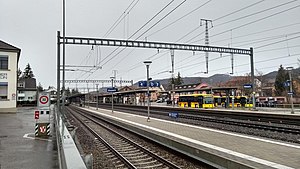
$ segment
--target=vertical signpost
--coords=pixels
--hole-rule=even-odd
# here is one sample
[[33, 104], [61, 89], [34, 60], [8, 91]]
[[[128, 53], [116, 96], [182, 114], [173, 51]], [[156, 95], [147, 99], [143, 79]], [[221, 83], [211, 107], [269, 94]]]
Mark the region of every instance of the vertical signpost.
[[50, 94], [46, 92], [42, 92], [38, 94], [37, 105], [37, 110], [34, 111], [34, 117], [36, 121], [35, 128], [35, 136], [38, 137], [48, 137], [50, 134], [50, 99]]

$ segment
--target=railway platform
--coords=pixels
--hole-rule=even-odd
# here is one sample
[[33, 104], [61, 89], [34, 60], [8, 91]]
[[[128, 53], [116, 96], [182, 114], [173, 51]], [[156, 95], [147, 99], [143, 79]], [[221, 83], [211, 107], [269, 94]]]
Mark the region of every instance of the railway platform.
[[178, 123], [175, 121], [169, 121], [153, 118], [151, 118], [150, 122], [147, 122], [147, 117], [143, 116], [129, 114], [116, 111], [113, 112], [109, 110], [82, 107], [82, 108], [102, 116], [117, 124], [127, 127], [134, 131], [142, 132], [144, 136], [180, 151], [193, 157], [219, 168], [259, 168], [264, 169], [268, 168], [285, 169], [300, 168], [300, 145], [296, 144], [283, 142], [269, 139], [223, 131], [185, 124]]
[[35, 138], [35, 124], [34, 113], [35, 107], [22, 107], [18, 108], [16, 113], [9, 113], [1, 112], [0, 115], [0, 169], [42, 169], [50, 169], [59, 168], [58, 163], [57, 150], [56, 148], [57, 146], [55, 134], [46, 139], [39, 138]]

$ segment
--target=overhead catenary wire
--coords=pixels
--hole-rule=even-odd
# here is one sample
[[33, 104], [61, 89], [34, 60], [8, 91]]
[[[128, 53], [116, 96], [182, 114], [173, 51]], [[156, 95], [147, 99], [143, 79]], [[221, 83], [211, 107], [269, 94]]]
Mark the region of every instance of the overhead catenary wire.
[[[141, 66], [143, 66], [142, 64]], [[140, 63], [139, 62], [139, 64], [140, 64]]]
[[[160, 22], [173, 12], [187, 1], [185, 0], [183, 1], [169, 12], [158, 21], [152, 25], [152, 26], [142, 33], [139, 37], [135, 38], [136, 39], [140, 38], [140, 37], [146, 33]], [[110, 61], [114, 58], [119, 54], [125, 50], [127, 48], [123, 48], [122, 50], [117, 53], [105, 62], [102, 65], [102, 66], [109, 62]], [[110, 56], [111, 55], [116, 51], [118, 51], [116, 50], [120, 48], [119, 47], [117, 48], [112, 52], [108, 55]], [[171, 2], [173, 2], [172, 0]], [[131, 35], [130, 37], [132, 37]], [[108, 58], [107, 56], [106, 58]]]
[[282, 4], [277, 5], [263, 10], [256, 12], [243, 16], [240, 17], [229, 21], [225, 22], [215, 25], [215, 26], [219, 26], [230, 23], [236, 21], [250, 17], [252, 17], [258, 14], [259, 14], [275, 9], [281, 7], [285, 5], [287, 5], [296, 1], [299, 1], [297, 0], [291, 0], [293, 1], [286, 2]]
[[[177, 67], [177, 69], [183, 69], [187, 67], [190, 67], [198, 65], [202, 63], [205, 63], [205, 61], [200, 61], [202, 62], [198, 62], [191, 64], [189, 64], [186, 66]], [[221, 59], [228, 56], [232, 56], [230, 55], [224, 55], [221, 57], [214, 58], [209, 60], [209, 62], [216, 60]], [[294, 32], [296, 33], [287, 34], [290, 35], [299, 34], [299, 32]], [[269, 38], [268, 40], [272, 39], [274, 40], [274, 35], [273, 37], [269, 37]], [[287, 36], [285, 35], [281, 35], [280, 38]], [[186, 60], [189, 56], [185, 58], [182, 60]], [[277, 43], [283, 42], [285, 41], [280, 41]], [[278, 37], [276, 36], [275, 36], [276, 39]], [[289, 40], [290, 40], [290, 39], [286, 39]], [[290, 38], [292, 39], [294, 38]], [[274, 44], [273, 42], [272, 44]]]
[[[142, 29], [156, 17], [163, 11], [172, 3], [175, 1], [173, 0], [171, 1], [166, 5], [157, 13], [149, 20], [134, 33], [127, 39], [130, 39], [131, 38]], [[106, 59], [106, 58], [110, 58], [105, 62], [103, 63], [102, 64], [102, 66], [103, 66], [114, 58], [119, 54], [125, 50], [127, 48], [123, 48], [121, 51], [117, 52], [119, 53], [113, 54], [121, 47], [117, 47], [117, 48], [113, 50], [110, 54], [107, 55], [107, 57], [105, 57], [105, 59], [102, 60], [102, 62], [105, 61]], [[115, 55], [111, 57], [110, 56], [112, 55], [114, 54]], [[101, 63], [97, 63], [100, 65]], [[138, 39], [137, 37], [136, 39]]]
[[[279, 12], [274, 13], [265, 17], [263, 17], [259, 19], [252, 21], [248, 22], [245, 24], [240, 25], [233, 28], [228, 29], [222, 32], [215, 34], [214, 34], [210, 36], [211, 38], [214, 37], [221, 35], [230, 31], [232, 31], [246, 26], [252, 24], [269, 18], [277, 15], [294, 9], [299, 7], [300, 5], [298, 5], [293, 7], [292, 7], [285, 10], [283, 10]], [[296, 1], [298, 0], [292, 0], [294, 1], [290, 1], [286, 3], [285, 3], [275, 6], [276, 8], [286, 5], [287, 3], [291, 3]], [[194, 39], [200, 36], [198, 36], [198, 35], [194, 37], [187, 42], [196, 43], [200, 41], [204, 39], [201, 39], [196, 41], [190, 42]], [[274, 8], [275, 7], [271, 7], [266, 9], [265, 9], [261, 11], [259, 11], [260, 13]], [[231, 22], [228, 21], [223, 23], [221, 24], [223, 25]], [[245, 15], [248, 16], [252, 16], [250, 15]], [[219, 25], [214, 26], [216, 27]]]
[[[244, 37], [249, 37], [247, 36], [259, 34], [272, 31], [285, 28], [298, 25], [300, 24], [300, 22], [296, 22], [298, 23], [294, 23], [282, 26], [277, 27], [273, 27], [269, 29], [267, 29], [260, 31], [255, 32], [242, 35], [228, 38], [215, 41], [210, 42], [212, 43], [216, 43], [224, 41], [231, 40]], [[203, 38], [202, 40], [204, 40]]]
[[271, 43], [263, 45], [256, 47], [256, 49], [262, 48], [265, 47], [279, 43], [286, 42], [284, 41], [295, 39], [300, 38], [300, 36], [295, 36], [297, 37], [291, 37], [293, 38], [286, 39]]
[[[265, 67], [260, 67], [259, 70], [272, 69], [274, 69], [274, 66], [269, 66], [267, 67], [263, 66]], [[293, 62], [294, 63], [290, 63], [284, 64], [286, 67], [291, 66], [297, 65], [297, 63]], [[238, 73], [248, 72], [245, 70], [243, 71], [239, 71]]]
[[[137, 38], [137, 39], [143, 35], [157, 24], [163, 19], [166, 17], [172, 12], [184, 3], [186, 1], [182, 1], [182, 3], [181, 3], [172, 10], [157, 22], [153, 25], [147, 30]], [[109, 61], [113, 59], [113, 58], [121, 52], [118, 52], [118, 53], [114, 55], [114, 57], [110, 58]], [[112, 52], [111, 53], [111, 54], [115, 52], [117, 49]], [[124, 50], [123, 48], [122, 52]], [[244, 8], [245, 9], [248, 7]], [[106, 61], [105, 64], [107, 63]], [[108, 58], [107, 56], [106, 58]], [[104, 65], [103, 63], [102, 65]]]
[[[175, 68], [177, 69], [186, 69], [184, 68], [193, 69], [194, 67], [198, 67], [199, 64], [204, 63], [205, 63], [205, 61], [202, 61], [198, 62], [194, 62], [193, 64], [189, 64], [185, 66], [184, 65], [180, 67]], [[272, 57], [272, 60], [268, 59], [260, 61], [256, 61], [255, 63], [259, 63], [275, 60], [281, 59], [285, 58], [300, 55], [298, 54], [292, 54], [294, 55], [286, 56], [276, 57], [273, 59]], [[219, 57], [211, 59], [210, 58], [209, 62], [215, 61], [213, 60], [223, 59], [223, 58], [231, 56], [232, 55], [224, 55], [221, 57]], [[221, 68], [219, 69], [211, 70], [212, 72], [224, 69], [226, 68]], [[235, 66], [233, 67], [238, 67], [247, 65], [249, 64], [244, 64]], [[225, 67], [228, 68], [232, 68], [230, 67]]]
[[256, 20], [248, 22], [239, 26], [232, 28], [228, 30], [226, 30], [222, 32], [212, 35], [209, 37], [214, 37], [225, 33], [227, 32], [241, 28], [254, 23], [264, 20], [269, 18], [283, 13], [294, 9], [300, 7], [300, 5], [298, 5], [281, 11], [279, 12], [274, 13], [270, 15], [266, 16]]
[[[284, 56], [281, 56], [273, 58], [271, 59], [273, 60], [267, 59], [253, 62], [256, 64], [261, 63], [268, 62], [280, 59], [283, 59], [296, 56], [300, 56], [300, 53], [298, 53], [296, 54]], [[222, 70], [231, 68], [230, 65], [229, 67], [225, 67], [216, 69], [210, 70], [210, 72], [216, 72]], [[250, 64], [248, 63], [244, 64], [235, 65], [235, 68], [244, 66], [248, 66]], [[228, 56], [230, 56], [229, 54]]]
[[182, 1], [182, 2], [169, 12], [159, 20], [155, 23], [149, 28], [145, 31], [139, 36], [135, 39], [139, 39], [141, 37], [150, 30], [163, 20], [177, 9], [187, 1], [185, 0]]
[[[256, 53], [260, 53], [273, 51], [278, 50], [286, 49], [286, 47], [282, 47], [280, 48], [275, 48], [263, 50], [258, 50], [254, 52]], [[289, 46], [289, 48], [296, 48], [300, 47], [300, 44], [298, 45]]]
[[[184, 66], [178, 67], [175, 69], [183, 69], [188, 67], [189, 68], [193, 68], [193, 66], [197, 66], [202, 63], [205, 63], [205, 61], [200, 61], [202, 62], [198, 62]], [[228, 56], [232, 56], [230, 55], [224, 55], [221, 57], [214, 58], [209, 60], [209, 62], [223, 58], [227, 57]], [[275, 60], [278, 59], [282, 58], [286, 58], [286, 56], [283, 57], [275, 58], [274, 58]], [[260, 61], [259, 62], [255, 62], [255, 63], [266, 62], [264, 61]], [[154, 74], [158, 74], [156, 73], [161, 71], [159, 71], [152, 73]], [[238, 65], [234, 67], [238, 67], [241, 65]], [[277, 43], [283, 42], [284, 41], [281, 41]], [[295, 38], [290, 38], [293, 39]], [[289, 40], [291, 39], [286, 39]], [[294, 56], [296, 55], [291, 55]], [[294, 34], [293, 32], [292, 34]], [[274, 44], [273, 42], [272, 44]], [[268, 61], [267, 59], [266, 61]], [[247, 63], [246, 65], [248, 65]], [[161, 70], [163, 70], [162, 68]]]
[[[184, 3], [187, 1], [185, 0], [183, 1], [172, 10], [169, 12], [163, 17], [153, 25], [149, 28], [143, 33], [138, 37], [136, 39], [140, 38], [140, 37], [146, 33], [156, 25], [169, 15], [173, 12]], [[145, 25], [143, 25], [138, 31], [142, 29]], [[164, 10], [165, 8], [166, 7], [170, 5], [168, 4], [166, 4], [168, 5], [163, 8]], [[116, 53], [114, 57], [119, 54], [120, 52], [117, 54]], [[135, 33], [131, 36], [129, 37], [131, 37], [137, 33]], [[150, 22], [148, 21], [146, 24], [147, 24]], [[172, 0], [170, 3], [173, 2]], [[201, 8], [203, 6], [202, 4]], [[159, 14], [161, 12], [160, 10]], [[155, 17], [157, 16], [156, 14]], [[152, 20], [151, 18], [150, 21]], [[110, 59], [111, 60], [113, 57]]]
[[229, 16], [242, 11], [252, 7], [261, 3], [265, 1], [266, 0], [263, 0], [256, 2], [240, 9], [234, 11], [222, 16], [212, 20], [214, 21], [214, 22]]
[[[113, 24], [105, 34], [104, 37], [107, 37], [120, 23], [124, 18], [125, 15], [132, 10], [135, 5], [137, 4], [139, 0], [137, 0], [137, 2], [133, 5], [134, 1], [135, 3], [136, 0], [133, 0], [124, 11], [119, 17]], [[132, 8], [130, 8], [132, 5], [134, 6]], [[131, 9], [129, 10], [128, 10], [129, 8]]]
[[132, 38], [134, 36], [148, 24], [162, 12], [170, 5], [175, 1], [173, 0], [172, 0], [167, 4], [159, 11], [150, 19], [143, 25], [131, 35], [128, 39]]
[[[130, 11], [136, 6], [139, 1], [140, 0], [133, 0], [127, 7], [124, 11], [114, 23], [108, 30], [105, 34], [104, 37], [106, 37], [120, 24], [127, 14], [129, 14]], [[79, 75], [79, 78], [83, 76], [82, 74], [80, 77]], [[90, 70], [88, 71], [90, 71], [94, 70], [92, 69]], [[98, 65], [97, 63], [96, 61], [96, 65]], [[102, 62], [102, 60], [99, 61]], [[86, 74], [85, 72], [84, 76]], [[90, 76], [89, 74], [88, 78]]]
[[[237, 13], [252, 7], [259, 4], [264, 1], [266, 0], [262, 0], [258, 2], [256, 2], [254, 3], [242, 8], [229, 13], [215, 19], [213, 19], [214, 22], [227, 17], [229, 16]], [[201, 32], [203, 33], [197, 35], [193, 37], [187, 41], [186, 42], [186, 43], [190, 42], [194, 39], [198, 37], [206, 31]], [[187, 35], [189, 34], [190, 34], [196, 30], [200, 27], [200, 25], [198, 26], [190, 32]], [[183, 39], [183, 37], [187, 36], [185, 35], [186, 36], [184, 36], [181, 38], [179, 39]], [[194, 43], [193, 41], [192, 43]]]
[[255, 48], [257, 44], [278, 39], [286, 38], [287, 36], [291, 37], [289, 36], [294, 36], [298, 34], [300, 34], [300, 32], [294, 32], [294, 33], [279, 35], [266, 37], [260, 38], [249, 40], [242, 41], [238, 42], [235, 42], [235, 47], [239, 47], [248, 46], [254, 44], [255, 44], [254, 46]]
[[180, 20], [181, 20], [186, 17], [198, 10], [213, 0], [209, 0], [207, 1], [194, 9], [191, 11], [182, 16], [174, 21], [168, 24], [162, 28], [148, 35], [148, 37], [149, 37], [169, 27], [174, 24]]

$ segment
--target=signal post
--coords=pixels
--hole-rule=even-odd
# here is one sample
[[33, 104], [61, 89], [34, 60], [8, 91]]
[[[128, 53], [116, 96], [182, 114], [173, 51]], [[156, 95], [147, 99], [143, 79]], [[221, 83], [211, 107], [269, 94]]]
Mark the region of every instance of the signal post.
[[42, 92], [38, 94], [37, 104], [37, 108], [34, 112], [35, 124], [35, 137], [49, 137], [50, 135], [50, 94], [46, 92]]

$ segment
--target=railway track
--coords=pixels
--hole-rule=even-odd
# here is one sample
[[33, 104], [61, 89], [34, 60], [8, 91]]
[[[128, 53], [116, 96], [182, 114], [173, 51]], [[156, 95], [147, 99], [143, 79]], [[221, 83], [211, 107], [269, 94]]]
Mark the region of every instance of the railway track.
[[281, 125], [282, 126], [279, 126], [275, 124], [274, 125], [271, 123], [266, 124], [260, 123], [262, 124], [256, 123], [254, 123], [250, 121], [236, 120], [220, 118], [216, 118], [204, 117], [192, 115], [179, 115], [180, 118], [189, 119], [193, 120], [194, 121], [204, 121], [218, 123], [224, 124], [237, 126], [255, 129], [266, 130], [274, 132], [277, 132], [289, 134], [293, 134], [295, 135], [300, 134], [300, 132], [299, 128], [286, 127]]
[[[151, 117], [153, 117], [161, 119], [174, 121], [182, 123], [206, 127], [250, 135], [274, 139], [284, 141], [296, 143], [300, 143], [300, 123], [295, 121], [300, 118], [297, 116], [283, 116], [281, 119], [281, 115], [269, 116], [269, 114], [264, 115], [257, 113], [248, 113], [237, 115], [236, 112], [231, 113], [229, 112], [224, 113], [220, 112], [221, 116], [215, 113], [210, 114], [204, 111], [204, 114], [201, 110], [174, 108], [156, 107], [152, 106], [150, 110]], [[147, 110], [145, 106], [139, 106], [115, 105], [114, 109], [120, 111], [139, 115], [146, 116]], [[175, 119], [168, 116], [170, 112], [178, 112], [179, 117]], [[108, 104], [101, 104], [101, 108], [107, 109], [111, 109], [111, 106]]]
[[[197, 124], [197, 121], [203, 121], [217, 123], [236, 126], [249, 128], [263, 130], [267, 130], [272, 132], [276, 132], [289, 134], [298, 135], [300, 134], [300, 127], [295, 126], [286, 124], [271, 123], [272, 119], [268, 122], [252, 121], [248, 119], [249, 120], [242, 120], [230, 118], [230, 116], [226, 117], [204, 116], [200, 114], [194, 114], [187, 112], [180, 112], [178, 118], [178, 121], [182, 121], [186, 123], [193, 124]], [[169, 111], [165, 111], [163, 108], [161, 111], [155, 110], [151, 110], [151, 115], [157, 115], [158, 118], [164, 118], [168, 116]], [[127, 111], [131, 113], [136, 113], [137, 111], [142, 112], [146, 112], [145, 110], [129, 107], [115, 107], [116, 110], [125, 111]], [[137, 113], [141, 115], [144, 113]]]
[[83, 114], [82, 110], [76, 110], [76, 113], [74, 113], [74, 109], [69, 108], [68, 111], [79, 121], [81, 121], [81, 124], [87, 128], [101, 144], [98, 144], [97, 146], [101, 152], [106, 154], [102, 154], [108, 157], [116, 168], [173, 168], [175, 169], [180, 167], [157, 155], [148, 150], [147, 146], [137, 143], [133, 140], [127, 137], [120, 132], [113, 129], [107, 124], [104, 124], [94, 117], [88, 116], [86, 112]]

